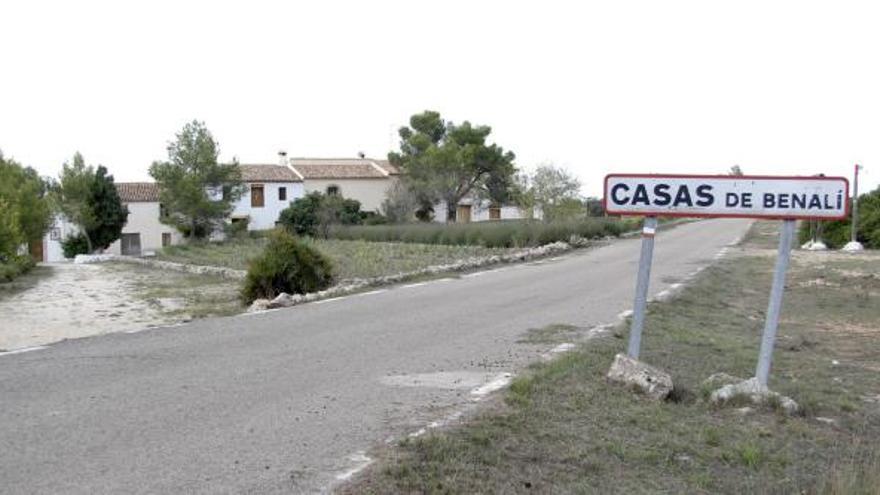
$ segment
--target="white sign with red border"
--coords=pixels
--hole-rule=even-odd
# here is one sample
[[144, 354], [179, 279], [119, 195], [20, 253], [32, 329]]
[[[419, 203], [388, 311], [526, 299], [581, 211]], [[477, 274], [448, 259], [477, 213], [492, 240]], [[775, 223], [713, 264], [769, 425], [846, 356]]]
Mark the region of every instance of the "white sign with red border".
[[604, 206], [607, 213], [617, 215], [769, 218], [778, 219], [840, 219], [848, 216], [849, 204], [848, 200], [849, 188], [848, 179], [841, 177], [810, 176], [806, 177], [790, 176], [673, 175], [628, 174], [609, 174], [605, 179]]

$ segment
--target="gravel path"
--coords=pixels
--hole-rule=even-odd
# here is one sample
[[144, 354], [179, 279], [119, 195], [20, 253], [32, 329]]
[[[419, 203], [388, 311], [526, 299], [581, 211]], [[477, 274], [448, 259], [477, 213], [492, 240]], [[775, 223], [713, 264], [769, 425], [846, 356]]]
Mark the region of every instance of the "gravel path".
[[123, 271], [115, 270], [101, 264], [79, 265], [69, 263], [43, 264], [38, 270], [50, 271], [38, 280], [34, 286], [0, 299], [0, 350], [13, 350], [42, 345], [60, 340], [139, 328], [166, 323], [169, 319], [162, 316], [160, 311], [134, 296], [131, 278]]

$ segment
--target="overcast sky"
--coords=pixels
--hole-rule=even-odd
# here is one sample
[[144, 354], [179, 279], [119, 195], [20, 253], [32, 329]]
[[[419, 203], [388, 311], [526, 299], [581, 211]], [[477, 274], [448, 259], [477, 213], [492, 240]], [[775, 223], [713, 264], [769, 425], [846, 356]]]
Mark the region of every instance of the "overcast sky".
[[397, 145], [396, 131], [414, 113], [427, 109], [439, 110], [445, 119], [491, 125], [495, 142], [516, 153], [518, 166], [528, 169], [546, 161], [567, 167], [582, 178], [585, 194], [601, 194], [601, 178], [608, 172], [724, 173], [736, 163], [747, 173], [851, 175], [853, 163], [865, 164], [864, 189], [876, 187], [880, 179], [880, 12], [877, 2], [706, 2], [565, 2], [413, 1], [209, 2], [181, 1], [32, 1], [0, 2], [0, 150], [46, 175], [57, 175], [62, 163], [79, 149], [90, 163], [106, 165], [118, 180], [145, 180], [150, 162], [166, 157], [165, 145], [187, 120], [203, 119], [221, 145], [221, 158], [238, 157], [242, 163], [273, 163], [280, 148], [293, 156], [354, 157], [359, 150], [378, 158]]

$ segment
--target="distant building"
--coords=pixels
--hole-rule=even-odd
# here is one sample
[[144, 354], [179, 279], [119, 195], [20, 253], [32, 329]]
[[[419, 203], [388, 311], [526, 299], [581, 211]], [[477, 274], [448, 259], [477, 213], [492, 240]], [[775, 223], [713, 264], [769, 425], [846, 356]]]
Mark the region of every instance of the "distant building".
[[360, 158], [292, 158], [287, 162], [290, 168], [302, 177], [306, 194], [316, 191], [327, 194], [336, 194], [359, 201], [363, 211], [379, 212], [389, 190], [398, 179], [399, 171], [387, 161], [362, 157]]

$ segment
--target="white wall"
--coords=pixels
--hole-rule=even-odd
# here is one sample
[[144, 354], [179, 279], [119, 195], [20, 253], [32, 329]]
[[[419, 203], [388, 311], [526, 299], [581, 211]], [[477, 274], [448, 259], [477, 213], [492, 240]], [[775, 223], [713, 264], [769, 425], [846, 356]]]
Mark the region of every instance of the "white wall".
[[[129, 214], [126, 225], [122, 229], [122, 234], [129, 234], [136, 233], [140, 234], [141, 253], [160, 250], [162, 246], [162, 233], [171, 233], [171, 245], [178, 244], [183, 240], [181, 234], [172, 226], [163, 224], [159, 221], [160, 215], [159, 202], [134, 202], [125, 204], [129, 210]], [[104, 252], [115, 254], [121, 254], [121, 243], [118, 239]]]
[[397, 179], [396, 177], [380, 178], [340, 179], [304, 179], [306, 194], [315, 191], [326, 193], [327, 187], [333, 185], [339, 186], [340, 194], [345, 198], [358, 200], [361, 204], [361, 210], [368, 212], [379, 212], [382, 204], [386, 198], [388, 191]]
[[49, 262], [60, 262], [65, 260], [62, 247], [60, 242], [69, 236], [76, 235], [79, 231], [78, 227], [70, 223], [61, 215], [56, 215], [53, 220], [53, 225], [43, 237], [44, 261]]
[[[231, 217], [249, 217], [248, 230], [264, 230], [274, 228], [281, 212], [289, 206], [291, 202], [304, 196], [303, 183], [297, 182], [282, 183], [278, 182], [266, 182], [264, 183], [247, 183], [248, 188], [244, 195], [237, 201], [232, 212]], [[264, 189], [264, 207], [251, 207], [251, 196], [250, 189], [251, 185], [262, 185]], [[286, 187], [287, 198], [283, 201], [279, 200], [279, 187]]]

